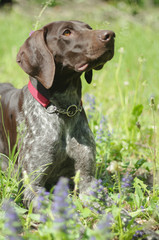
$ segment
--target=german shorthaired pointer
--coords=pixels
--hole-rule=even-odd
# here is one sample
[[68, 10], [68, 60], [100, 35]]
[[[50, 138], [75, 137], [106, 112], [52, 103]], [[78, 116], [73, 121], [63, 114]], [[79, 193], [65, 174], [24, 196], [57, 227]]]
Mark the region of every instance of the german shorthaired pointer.
[[[18, 165], [21, 166], [21, 174], [22, 180], [26, 174], [30, 180], [30, 186], [24, 186], [24, 203], [27, 207], [42, 187], [49, 189], [57, 182], [60, 176], [64, 176], [71, 179], [79, 169], [80, 171], [80, 181], [79, 190], [84, 192], [94, 177], [95, 171], [95, 143], [93, 135], [89, 127], [81, 99], [81, 75], [84, 71], [87, 83], [91, 83], [92, 77], [92, 69], [98, 70], [102, 68], [104, 64], [112, 58], [114, 54], [114, 40], [115, 36], [114, 32], [105, 30], [94, 30], [88, 25], [79, 21], [60, 21], [51, 23], [36, 31], [27, 39], [20, 49], [17, 58], [17, 62], [20, 66], [29, 76], [29, 84], [21, 89], [16, 89], [10, 84], [5, 83], [0, 85], [1, 104], [0, 119], [0, 152], [6, 155], [12, 150], [16, 143], [18, 128], [23, 129], [21, 137], [18, 142], [19, 155], [18, 160]], [[10, 149], [7, 140], [7, 135], [9, 135], [10, 141]], [[4, 163], [1, 155], [1, 165], [4, 166]]]

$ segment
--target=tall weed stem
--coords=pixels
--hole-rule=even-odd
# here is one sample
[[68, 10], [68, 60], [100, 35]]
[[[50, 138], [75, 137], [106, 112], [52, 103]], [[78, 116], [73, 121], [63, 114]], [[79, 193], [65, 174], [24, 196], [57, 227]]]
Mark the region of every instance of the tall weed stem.
[[122, 59], [124, 50], [125, 49], [121, 48], [119, 50], [120, 56], [119, 54], [119, 59], [115, 75], [116, 82], [120, 98], [120, 102], [122, 107], [123, 110], [124, 108], [124, 100], [123, 99], [121, 87], [119, 81], [119, 74], [121, 67]]
[[[139, 90], [141, 82], [141, 79], [140, 81], [142, 74], [143, 64], [145, 60], [143, 57], [139, 57], [138, 61], [139, 65], [139, 68], [136, 80], [135, 89], [134, 97], [133, 102], [133, 107], [135, 107], [137, 103], [137, 101], [141, 100], [136, 98], [139, 98], [140, 94], [139, 95]], [[133, 127], [131, 137], [131, 138], [133, 142], [135, 131], [135, 130]]]
[[135, 89], [134, 100], [133, 105], [135, 106], [137, 101], [137, 97], [139, 92], [140, 81], [142, 72], [143, 62], [144, 60], [140, 57], [138, 60], [139, 64], [139, 68], [138, 73], [136, 80]]
[[156, 164], [157, 154], [157, 148], [156, 144], [157, 146], [156, 139], [156, 123], [155, 108], [155, 102], [153, 97], [151, 97], [150, 104], [150, 108], [151, 106], [153, 120], [154, 134], [153, 149], [153, 196], [155, 196], [156, 192], [156, 178], [157, 168]]
[[118, 218], [119, 222], [119, 227], [120, 233], [119, 240], [123, 240], [123, 232], [122, 221], [121, 217], [122, 203], [122, 195], [121, 186], [120, 171], [119, 167], [118, 165], [117, 172], [117, 177], [118, 183], [119, 197], [119, 214]]
[[[119, 74], [121, 67], [122, 60], [123, 58], [124, 48], [121, 47], [119, 50], [120, 56], [119, 54], [119, 59], [116, 71], [115, 76], [117, 87], [119, 93], [120, 101], [121, 106], [123, 111], [125, 110], [125, 103], [121, 88], [121, 85], [119, 81]], [[124, 121], [125, 129], [127, 136], [129, 135], [128, 128], [127, 117], [125, 113], [124, 114]]]
[[36, 18], [37, 19], [35, 25], [34, 30], [35, 32], [38, 28], [38, 24], [39, 26], [40, 19], [46, 9], [50, 4], [54, 2], [54, 0], [49, 0], [48, 2], [47, 0], [39, 14]]

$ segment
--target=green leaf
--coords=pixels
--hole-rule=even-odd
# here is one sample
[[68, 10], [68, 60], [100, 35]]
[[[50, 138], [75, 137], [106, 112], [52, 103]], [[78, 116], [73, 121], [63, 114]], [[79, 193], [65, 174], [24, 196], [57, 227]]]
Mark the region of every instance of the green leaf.
[[82, 214], [83, 218], [86, 218], [92, 216], [92, 213], [90, 209], [86, 208], [84, 208], [81, 214]]
[[144, 159], [139, 159], [135, 164], [135, 168], [138, 169], [147, 161]]
[[79, 201], [81, 200], [77, 198], [73, 198], [73, 201], [78, 210], [81, 212], [83, 211], [83, 206], [81, 201]]
[[40, 220], [40, 214], [35, 214], [33, 213], [29, 215], [30, 219], [34, 221], [39, 222]]
[[139, 117], [142, 113], [143, 109], [143, 105], [141, 104], [136, 105], [133, 109], [132, 114], [133, 115], [136, 117]]
[[145, 184], [144, 183], [144, 182], [136, 177], [134, 180], [134, 187], [138, 186], [137, 185], [141, 187], [139, 188], [141, 188], [145, 191], [143, 192], [147, 192], [149, 195], [150, 191], [147, 189], [147, 185]]
[[22, 215], [28, 212], [28, 210], [24, 208], [20, 207], [19, 206], [15, 204], [15, 206], [14, 206], [16, 210], [16, 212], [19, 214], [17, 215]]
[[138, 209], [137, 211], [133, 212], [129, 212], [130, 216], [133, 218], [140, 216], [143, 211], [143, 209]]

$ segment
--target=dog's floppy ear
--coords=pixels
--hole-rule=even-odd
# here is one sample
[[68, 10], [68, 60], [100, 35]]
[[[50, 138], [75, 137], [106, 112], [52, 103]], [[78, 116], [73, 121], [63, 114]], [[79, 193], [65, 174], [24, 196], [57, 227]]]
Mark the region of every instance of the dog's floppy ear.
[[91, 70], [87, 71], [89, 72], [85, 72], [85, 78], [88, 84], [89, 82], [89, 85], [92, 81], [93, 71]]
[[52, 86], [55, 72], [55, 65], [52, 53], [50, 51], [47, 46], [45, 42], [45, 35], [47, 34], [46, 29], [43, 28], [43, 29], [33, 32], [31, 36], [26, 40], [20, 49], [17, 55], [17, 62], [24, 71], [29, 75], [35, 78], [47, 89], [48, 89]]

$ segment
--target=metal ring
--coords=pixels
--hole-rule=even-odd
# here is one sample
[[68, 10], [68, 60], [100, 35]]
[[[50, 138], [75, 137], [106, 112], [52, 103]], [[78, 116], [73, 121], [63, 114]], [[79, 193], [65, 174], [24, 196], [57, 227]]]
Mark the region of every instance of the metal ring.
[[52, 105], [49, 105], [46, 109], [47, 113], [51, 114], [56, 112], [57, 110], [56, 106]]
[[[68, 117], [73, 117], [78, 111], [77, 106], [75, 105], [71, 105], [67, 108], [66, 113]], [[72, 108], [72, 109], [71, 110], [71, 108]]]

